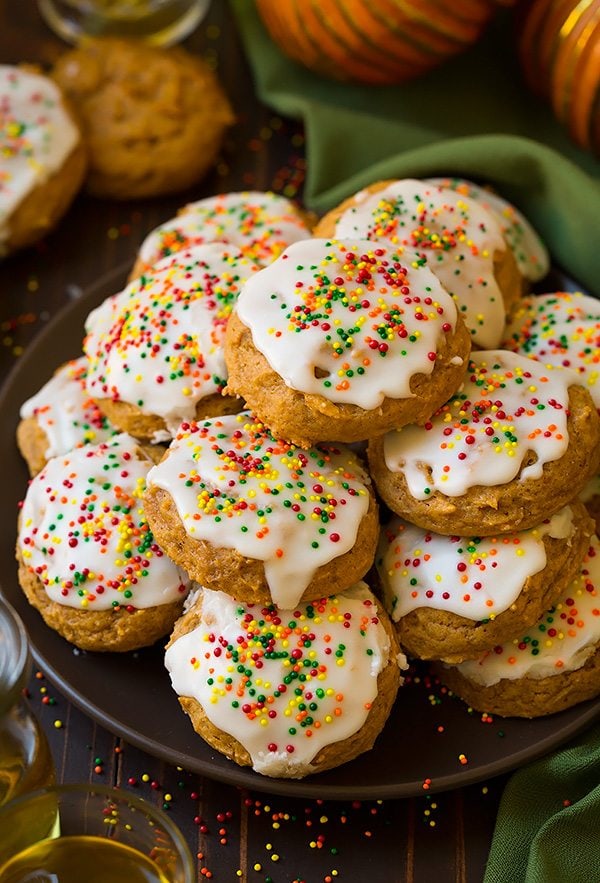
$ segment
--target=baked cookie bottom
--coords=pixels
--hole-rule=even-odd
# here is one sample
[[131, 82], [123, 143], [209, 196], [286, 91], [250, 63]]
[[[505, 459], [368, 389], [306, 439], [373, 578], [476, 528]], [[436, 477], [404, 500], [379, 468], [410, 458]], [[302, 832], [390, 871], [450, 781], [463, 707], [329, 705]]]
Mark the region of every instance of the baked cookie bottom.
[[563, 593], [578, 574], [595, 526], [582, 504], [575, 502], [572, 506], [575, 531], [569, 539], [555, 538], [547, 535], [543, 538], [547, 559], [545, 568], [527, 579], [519, 596], [510, 607], [493, 618], [483, 622], [474, 621], [450, 612], [424, 607], [413, 610], [396, 623], [399, 639], [402, 647], [408, 655], [425, 660], [439, 660], [452, 664], [479, 657], [485, 652], [511, 639], [518, 632], [535, 624]]
[[[519, 480], [518, 474], [512, 482], [501, 485], [473, 486], [459, 497], [448, 497], [436, 490], [422, 501], [413, 497], [402, 472], [390, 472], [385, 463], [383, 438], [376, 438], [369, 441], [368, 458], [371, 474], [380, 495], [391, 510], [413, 524], [444, 535], [487, 536], [497, 533], [508, 533], [532, 528], [570, 502], [585, 485], [589, 477], [596, 473], [600, 460], [600, 419], [588, 392], [580, 386], [571, 386], [569, 390], [569, 414], [567, 420], [569, 443], [565, 453], [560, 459], [544, 464], [542, 478]], [[423, 467], [424, 484], [430, 476], [430, 469]], [[523, 468], [531, 461], [525, 456]]]
[[178, 601], [130, 612], [123, 608], [115, 612], [111, 610], [101, 611], [80, 610], [57, 603], [49, 598], [42, 584], [19, 557], [19, 583], [30, 604], [38, 610], [47, 625], [68, 641], [82, 650], [100, 652], [127, 652], [151, 645], [163, 636], [167, 635], [182, 612], [184, 600]]
[[[179, 516], [175, 502], [168, 491], [151, 485], [144, 494], [144, 510], [155, 539], [168, 556], [189, 575], [191, 579], [208, 588], [223, 591], [242, 603], [268, 605], [274, 602], [266, 579], [263, 560], [244, 557], [234, 549], [218, 547], [207, 541], [191, 537]], [[373, 562], [378, 538], [378, 510], [374, 495], [370, 492], [368, 509], [359, 526], [355, 545], [349, 550], [318, 569], [297, 603], [302, 603], [343, 591], [362, 578]]]
[[[143, 442], [153, 442], [164, 439], [165, 434], [170, 434], [164, 419], [157, 415], [144, 413], [134, 405], [127, 402], [99, 398], [94, 401], [113, 426]], [[237, 413], [245, 407], [243, 401], [235, 397], [214, 393], [200, 399], [196, 404], [196, 411], [194, 419], [201, 420]]]
[[564, 710], [600, 694], [600, 647], [598, 647], [581, 668], [575, 670], [539, 679], [525, 677], [513, 680], [503, 679], [491, 686], [485, 687], [466, 678], [457, 669], [436, 666], [437, 673], [444, 684], [474, 709], [507, 717], [537, 718]]
[[354, 442], [380, 435], [394, 428], [413, 423], [424, 423], [458, 389], [466, 372], [470, 350], [469, 334], [462, 320], [458, 319], [454, 334], [442, 337], [431, 375], [415, 374], [409, 382], [413, 397], [400, 399], [385, 398], [379, 407], [373, 410], [366, 410], [356, 405], [334, 403], [319, 395], [305, 394], [286, 385], [281, 376], [272, 369], [264, 355], [254, 346], [251, 329], [242, 322], [234, 311], [228, 322], [225, 353], [229, 377], [225, 391], [231, 394], [243, 396], [249, 407], [271, 430], [274, 435], [288, 440], [301, 447], [307, 448], [316, 443], [325, 441]]

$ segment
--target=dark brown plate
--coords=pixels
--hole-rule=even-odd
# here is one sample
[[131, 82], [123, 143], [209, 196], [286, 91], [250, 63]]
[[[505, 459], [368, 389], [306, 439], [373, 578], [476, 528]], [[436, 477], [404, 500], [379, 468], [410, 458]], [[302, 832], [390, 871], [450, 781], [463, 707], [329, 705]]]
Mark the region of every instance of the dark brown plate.
[[[93, 307], [122, 286], [128, 267], [119, 267], [63, 309], [31, 345], [12, 371], [0, 395], [0, 432], [3, 472], [2, 534], [0, 541], [0, 579], [4, 596], [16, 607], [27, 627], [36, 662], [72, 702], [115, 733], [144, 750], [191, 771], [236, 785], [275, 794], [334, 799], [394, 798], [422, 794], [426, 779], [430, 792], [451, 789], [503, 773], [544, 754], [578, 733], [600, 716], [600, 700], [587, 702], [561, 713], [532, 721], [496, 718], [492, 723], [483, 723], [479, 713], [470, 713], [462, 702], [443, 693], [428, 677], [425, 670], [416, 670], [416, 679], [401, 689], [395, 708], [374, 749], [349, 764], [301, 781], [269, 779], [239, 767], [212, 751], [193, 731], [172, 690], [162, 659], [162, 645], [127, 655], [80, 653], [45, 625], [38, 612], [28, 605], [18, 585], [14, 555], [17, 503], [24, 496], [28, 475], [14, 442], [20, 404], [40, 387], [65, 359], [79, 356], [85, 318]], [[557, 285], [565, 286], [565, 279], [558, 278]]]

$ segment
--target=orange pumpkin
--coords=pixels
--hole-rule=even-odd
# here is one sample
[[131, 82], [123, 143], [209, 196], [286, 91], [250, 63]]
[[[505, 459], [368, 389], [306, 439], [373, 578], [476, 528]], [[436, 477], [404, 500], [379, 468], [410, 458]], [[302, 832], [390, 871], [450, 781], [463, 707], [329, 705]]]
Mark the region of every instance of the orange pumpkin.
[[461, 51], [476, 41], [496, 7], [495, 0], [364, 0], [256, 0], [256, 6], [272, 38], [287, 55], [314, 71], [331, 78], [374, 84], [399, 83], [421, 74]]
[[579, 145], [600, 155], [600, 0], [532, 0], [524, 10], [520, 31], [519, 47], [522, 66], [527, 80], [531, 88], [550, 102], [556, 116], [568, 129], [571, 136]]

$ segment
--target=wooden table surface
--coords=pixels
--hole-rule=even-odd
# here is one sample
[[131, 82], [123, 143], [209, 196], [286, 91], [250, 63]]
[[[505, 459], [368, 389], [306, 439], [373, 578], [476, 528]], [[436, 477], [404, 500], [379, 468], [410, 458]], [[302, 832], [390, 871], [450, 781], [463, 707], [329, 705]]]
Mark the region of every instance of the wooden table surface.
[[[243, 791], [175, 769], [122, 741], [71, 705], [39, 671], [31, 681], [31, 703], [49, 737], [60, 781], [85, 781], [114, 783], [163, 806], [184, 831], [193, 852], [198, 855], [198, 878], [219, 881], [342, 881], [384, 883], [439, 880], [475, 883], [482, 879], [498, 805], [506, 779], [502, 777], [448, 793], [398, 800], [344, 803], [277, 797]], [[0, 377], [4, 380], [15, 361], [60, 307], [112, 268], [132, 259], [144, 235], [187, 201], [226, 190], [271, 189], [301, 198], [304, 167], [302, 130], [297, 124], [281, 119], [257, 101], [228, 5], [222, 0], [214, 0], [209, 15], [186, 42], [187, 48], [213, 60], [237, 113], [237, 124], [228, 136], [215, 171], [191, 191], [168, 198], [121, 204], [80, 196], [58, 228], [39, 245], [0, 264]], [[66, 47], [50, 33], [39, 16], [34, 0], [0, 0], [0, 64], [28, 61], [50, 64]]]

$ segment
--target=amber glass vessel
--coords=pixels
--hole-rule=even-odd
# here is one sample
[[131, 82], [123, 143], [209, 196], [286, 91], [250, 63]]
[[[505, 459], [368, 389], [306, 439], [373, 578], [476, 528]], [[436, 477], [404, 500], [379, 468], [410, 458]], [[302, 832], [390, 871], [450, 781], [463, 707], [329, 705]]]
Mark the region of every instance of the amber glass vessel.
[[46, 738], [24, 695], [24, 691], [30, 671], [30, 659], [26, 632], [20, 619], [12, 607], [0, 597], [0, 806], [20, 794], [52, 784], [54, 780], [54, 767]]

